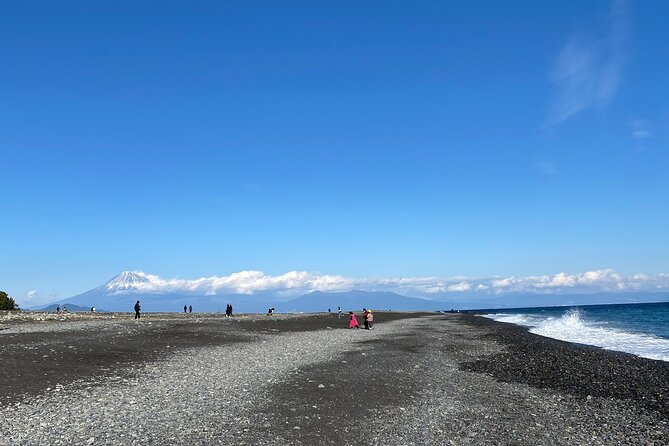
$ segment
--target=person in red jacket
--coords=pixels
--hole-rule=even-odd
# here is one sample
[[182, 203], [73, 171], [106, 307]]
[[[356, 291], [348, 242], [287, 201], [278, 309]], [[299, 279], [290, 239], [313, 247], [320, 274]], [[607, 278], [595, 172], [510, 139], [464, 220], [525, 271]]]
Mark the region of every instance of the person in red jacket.
[[351, 310], [349, 313], [350, 317], [350, 322], [349, 327], [350, 329], [357, 328], [355, 329], [359, 328], [359, 324], [355, 315]]

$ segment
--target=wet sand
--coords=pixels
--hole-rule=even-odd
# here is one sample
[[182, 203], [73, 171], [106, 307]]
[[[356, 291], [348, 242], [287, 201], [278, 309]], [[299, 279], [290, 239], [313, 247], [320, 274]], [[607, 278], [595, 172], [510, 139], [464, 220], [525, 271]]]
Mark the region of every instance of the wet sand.
[[0, 427], [0, 444], [399, 444], [667, 444], [669, 433], [669, 364], [540, 337], [518, 327], [464, 314], [378, 313], [375, 331], [346, 330], [347, 321], [332, 314], [306, 315], [251, 315], [232, 318], [210, 314], [147, 314], [138, 322], [128, 314], [71, 315], [47, 321], [3, 319], [0, 314], [0, 381], [0, 415], [11, 421]]

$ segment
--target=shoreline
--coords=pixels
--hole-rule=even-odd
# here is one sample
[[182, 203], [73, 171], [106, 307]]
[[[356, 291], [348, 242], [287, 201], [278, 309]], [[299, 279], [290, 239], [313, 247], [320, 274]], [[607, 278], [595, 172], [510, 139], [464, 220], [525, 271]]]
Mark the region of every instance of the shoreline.
[[629, 353], [605, 349], [590, 345], [564, 341], [531, 333], [528, 327], [497, 321], [472, 314], [467, 319], [467, 323], [490, 330], [489, 336], [505, 346], [507, 350], [495, 356], [474, 361], [465, 365], [467, 370], [489, 374], [502, 381], [527, 384], [536, 387], [564, 391], [580, 397], [595, 396], [630, 400], [652, 410], [657, 410], [669, 418], [669, 362], [645, 358]]
[[[226, 317], [200, 314], [151, 317], [136, 323], [129, 318], [98, 321], [95, 327], [82, 321], [70, 322], [72, 330], [1, 333], [4, 378], [21, 376], [13, 385], [0, 387], [0, 415], [11, 421], [0, 429], [0, 444], [80, 443], [101, 444], [382, 444], [572, 444], [577, 443], [604, 444], [634, 442], [660, 445], [669, 434], [669, 364], [587, 346], [581, 346], [535, 335], [520, 327], [462, 313], [451, 314], [378, 312], [375, 331], [343, 329], [348, 321], [333, 314]], [[66, 431], [56, 428], [61, 419], [69, 420]], [[21, 394], [21, 386], [31, 389]]]

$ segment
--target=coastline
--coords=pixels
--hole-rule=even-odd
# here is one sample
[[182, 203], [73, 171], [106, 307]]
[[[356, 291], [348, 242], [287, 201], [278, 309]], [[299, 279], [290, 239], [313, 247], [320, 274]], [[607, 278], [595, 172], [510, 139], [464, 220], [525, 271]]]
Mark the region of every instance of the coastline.
[[594, 346], [563, 341], [531, 333], [527, 327], [496, 321], [476, 315], [464, 315], [465, 323], [486, 329], [490, 338], [506, 347], [506, 351], [495, 356], [479, 359], [463, 366], [467, 370], [489, 374], [502, 381], [521, 383], [538, 387], [562, 391], [582, 397], [593, 396], [631, 400], [636, 404], [661, 412], [669, 418], [669, 362], [644, 358], [628, 353], [604, 349]]
[[[375, 331], [344, 330], [346, 318], [338, 319], [335, 314], [252, 316], [227, 319], [219, 315], [151, 315], [137, 324], [128, 318], [105, 320], [60, 331], [0, 332], [4, 377], [15, 384], [0, 388], [0, 413], [10, 422], [0, 428], [0, 444], [80, 443], [101, 444], [318, 444], [572, 444], [586, 442], [592, 444], [633, 443], [662, 444], [669, 434], [669, 364], [625, 354], [544, 338], [519, 327], [465, 314], [378, 313]], [[66, 430], [57, 426], [62, 419], [68, 420]]]

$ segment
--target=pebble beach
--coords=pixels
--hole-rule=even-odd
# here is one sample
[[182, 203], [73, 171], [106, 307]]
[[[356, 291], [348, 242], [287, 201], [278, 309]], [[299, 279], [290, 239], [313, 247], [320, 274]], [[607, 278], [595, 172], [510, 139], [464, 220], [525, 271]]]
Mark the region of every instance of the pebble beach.
[[347, 330], [347, 319], [333, 314], [291, 315], [241, 315], [229, 319], [219, 314], [146, 314], [138, 321], [123, 313], [76, 314], [0, 313], [0, 377], [4, 384], [0, 388], [0, 445], [135, 445], [302, 444], [306, 445], [541, 444], [554, 445], [669, 444], [669, 363], [543, 338], [518, 327], [467, 314], [376, 313], [375, 330]]

